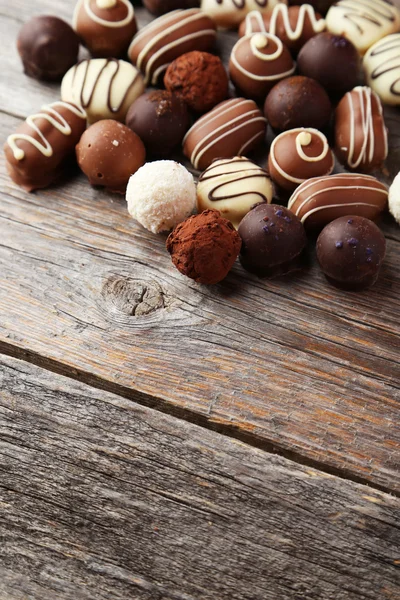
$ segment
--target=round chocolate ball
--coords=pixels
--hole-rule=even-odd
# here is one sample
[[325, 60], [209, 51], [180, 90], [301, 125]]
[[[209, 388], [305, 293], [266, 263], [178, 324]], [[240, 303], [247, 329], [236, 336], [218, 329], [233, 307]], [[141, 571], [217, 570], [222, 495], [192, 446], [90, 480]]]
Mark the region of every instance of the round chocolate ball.
[[85, 131], [76, 147], [76, 155], [79, 166], [88, 178], [92, 185], [102, 186], [113, 192], [124, 193], [130, 176], [138, 170], [145, 162], [145, 148], [139, 137], [130, 129], [121, 123], [110, 119], [99, 121], [92, 125]]
[[329, 97], [323, 87], [316, 81], [310, 78], [302, 76], [295, 76], [283, 80], [276, 84], [267, 96], [264, 107], [264, 113], [273, 130], [282, 131], [299, 127], [312, 127], [318, 129], [323, 129], [328, 125], [332, 111], [332, 106]]
[[183, 101], [169, 91], [161, 90], [155, 90], [142, 95], [133, 103], [128, 111], [125, 124], [140, 137], [144, 144], [148, 153], [157, 157], [166, 157], [180, 144], [190, 124], [188, 109]]
[[300, 220], [288, 209], [278, 205], [264, 203], [257, 206], [244, 217], [239, 225], [238, 232], [242, 240], [242, 246], [240, 256], [240, 261], [245, 269], [261, 277], [270, 277], [282, 275], [296, 269], [301, 268], [301, 256], [308, 240], [304, 228]]
[[298, 69], [301, 74], [316, 80], [331, 94], [335, 96], [341, 95], [356, 86], [360, 71], [360, 57], [358, 52], [354, 45], [345, 37], [327, 32], [323, 32], [312, 38], [304, 45], [299, 54], [297, 60]]
[[317, 241], [317, 257], [322, 270], [329, 282], [339, 288], [356, 291], [366, 288], [374, 284], [378, 276], [381, 265], [385, 257], [386, 245], [384, 235], [375, 223], [364, 217], [358, 216], [343, 216], [329, 223], [320, 234]]
[[19, 32], [17, 40], [17, 48], [22, 61], [25, 74], [36, 79], [52, 81], [61, 79], [66, 72], [77, 62], [79, 49], [79, 37], [67, 23], [56, 17], [50, 16], [38, 16], [25, 23]]
[[289, 6], [298, 5], [308, 4], [312, 6], [315, 10], [324, 15], [326, 14], [328, 10], [335, 0], [289, 0]]
[[149, 11], [158, 16], [174, 10], [181, 9], [185, 9], [198, 7], [200, 4], [200, 0], [143, 0], [143, 4]]

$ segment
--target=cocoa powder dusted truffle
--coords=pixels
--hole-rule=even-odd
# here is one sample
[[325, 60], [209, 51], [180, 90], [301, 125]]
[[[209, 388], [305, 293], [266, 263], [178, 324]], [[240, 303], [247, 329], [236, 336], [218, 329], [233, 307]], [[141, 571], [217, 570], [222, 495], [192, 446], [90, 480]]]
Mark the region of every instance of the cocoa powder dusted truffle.
[[193, 51], [182, 55], [176, 59], [169, 65], [164, 78], [164, 83], [167, 90], [174, 93], [186, 103], [189, 108], [196, 112], [201, 113], [209, 111], [217, 104], [223, 101], [228, 95], [228, 77], [224, 67], [220, 58], [209, 53], [197, 51]]
[[370, 220], [360, 216], [351, 215], [338, 218], [327, 225], [320, 234], [317, 241], [317, 256], [320, 266], [328, 281], [337, 287], [348, 290], [358, 291], [367, 288], [376, 282], [381, 265], [385, 257], [386, 246], [385, 237], [379, 228]]
[[150, 155], [158, 157], [168, 157], [176, 147], [180, 145], [185, 134], [189, 127], [190, 121], [187, 105], [174, 94], [165, 90], [155, 90], [142, 95], [131, 105], [126, 117], [126, 125], [140, 137]]
[[79, 49], [79, 37], [67, 23], [57, 17], [49, 16], [38, 16], [25, 23], [19, 32], [17, 40], [17, 48], [22, 61], [25, 73], [29, 76], [37, 79], [50, 80], [60, 80], [69, 68], [77, 62]]
[[224, 279], [232, 267], [239, 253], [241, 246], [241, 239], [230, 221], [222, 217], [219, 211], [211, 210], [206, 210], [199, 214], [191, 217], [176, 227], [167, 240], [166, 246], [176, 268], [183, 274], [199, 283], [209, 285], [218, 283]]
[[185, 9], [198, 7], [200, 4], [200, 0], [143, 0], [144, 6], [152, 13], [158, 16], [174, 10], [181, 9]]
[[91, 126], [85, 131], [76, 147], [76, 155], [79, 166], [88, 178], [92, 185], [104, 187], [110, 191], [124, 194], [130, 176], [138, 170], [145, 162], [145, 148], [139, 137], [126, 126], [114, 120], [101, 120]]

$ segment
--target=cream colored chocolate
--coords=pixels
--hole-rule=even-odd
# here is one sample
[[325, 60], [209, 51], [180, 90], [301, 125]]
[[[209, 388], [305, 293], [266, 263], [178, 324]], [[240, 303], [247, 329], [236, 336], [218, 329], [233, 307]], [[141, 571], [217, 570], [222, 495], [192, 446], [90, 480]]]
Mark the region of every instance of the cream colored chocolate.
[[358, 86], [344, 96], [337, 107], [335, 113], [335, 152], [340, 161], [352, 170], [369, 171], [380, 166], [387, 157], [388, 149], [387, 132], [384, 121], [382, 107], [379, 97], [368, 87]]
[[315, 177], [328, 175], [332, 172], [334, 165], [334, 157], [324, 133], [312, 128], [296, 128], [282, 133], [275, 138], [271, 145], [268, 163], [268, 169], [273, 181], [283, 189], [293, 191], [306, 180]]
[[376, 42], [389, 34], [397, 32], [400, 28], [400, 13], [396, 6], [389, 0], [338, 0], [329, 10], [326, 16], [327, 29], [332, 33], [345, 36], [354, 44], [362, 55]]
[[289, 200], [288, 207], [301, 221], [307, 229], [320, 229], [337, 218], [348, 215], [362, 216], [375, 221], [387, 207], [388, 191], [385, 185], [372, 176], [359, 174], [343, 173], [324, 177], [314, 178], [304, 182], [296, 190]]
[[67, 72], [62, 81], [61, 90], [62, 100], [76, 103], [83, 107], [87, 113], [88, 123], [91, 124], [102, 119], [114, 119], [123, 122], [130, 106], [144, 91], [143, 77], [137, 69], [128, 62], [120, 60], [99, 58], [99, 59], [84, 60], [73, 67]]
[[202, 0], [201, 5], [201, 10], [211, 17], [216, 24], [222, 28], [233, 28], [237, 27], [249, 12], [256, 10], [265, 14], [271, 13], [275, 5], [281, 2], [287, 4], [287, 0]]
[[400, 223], [400, 171], [395, 177], [389, 190], [389, 210], [392, 215], [399, 225]]
[[197, 188], [197, 206], [199, 212], [208, 209], [219, 210], [224, 217], [231, 221], [236, 228], [242, 219], [253, 206], [261, 202], [271, 203], [274, 192], [273, 185], [266, 171], [250, 160], [242, 156], [237, 156], [232, 158], [216, 160], [203, 172], [199, 178]]
[[400, 104], [400, 33], [396, 33], [388, 36], [379, 41], [369, 49], [364, 58], [363, 65], [366, 78], [368, 84], [378, 95], [384, 103], [395, 106]]
[[216, 39], [215, 25], [209, 17], [198, 9], [190, 9], [188, 10], [176, 10], [158, 18], [142, 29], [134, 38], [128, 50], [129, 59], [144, 75], [146, 85], [156, 85], [160, 78], [171, 62], [183, 54], [194, 50], [203, 51], [210, 50], [214, 44]]

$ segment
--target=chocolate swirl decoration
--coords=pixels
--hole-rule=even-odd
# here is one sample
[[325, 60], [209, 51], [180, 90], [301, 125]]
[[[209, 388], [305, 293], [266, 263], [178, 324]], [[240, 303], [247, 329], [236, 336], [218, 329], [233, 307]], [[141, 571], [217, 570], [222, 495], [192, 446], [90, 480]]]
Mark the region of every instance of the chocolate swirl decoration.
[[[246, 0], [227, 0], [227, 1], [232, 3], [236, 8], [240, 9], [244, 9], [246, 6]], [[254, 0], [255, 4], [263, 8], [267, 7], [269, 0]], [[226, 0], [216, 0], [216, 3], [221, 5]]]
[[367, 77], [368, 83], [381, 98], [386, 103], [395, 105], [400, 103], [400, 34], [393, 34], [384, 38], [372, 46], [364, 58], [364, 67]]
[[218, 26], [226, 28], [231, 28], [239, 25], [249, 11], [257, 11], [266, 14], [270, 14], [275, 5], [279, 4], [281, 0], [202, 0], [201, 5], [201, 10], [210, 16]]
[[95, 3], [98, 8], [104, 10], [114, 8], [119, 2], [126, 7], [126, 15], [123, 19], [116, 21], [109, 20], [102, 18], [93, 11], [91, 7], [91, 0], [79, 0], [74, 10], [73, 25], [75, 31], [77, 27], [77, 21], [79, 12], [82, 6], [90, 19], [100, 26], [111, 28], [121, 28], [131, 23], [134, 18], [134, 8], [129, 0], [95, 0]]
[[271, 17], [269, 28], [269, 34], [277, 35], [279, 17], [281, 17], [287, 38], [292, 41], [298, 40], [304, 32], [306, 20], [308, 20], [315, 34], [322, 32], [326, 29], [326, 23], [324, 19], [317, 18], [313, 6], [306, 4], [300, 6], [296, 24], [294, 28], [292, 27], [289, 16], [289, 9], [287, 5], [283, 4], [279, 4], [274, 7]]

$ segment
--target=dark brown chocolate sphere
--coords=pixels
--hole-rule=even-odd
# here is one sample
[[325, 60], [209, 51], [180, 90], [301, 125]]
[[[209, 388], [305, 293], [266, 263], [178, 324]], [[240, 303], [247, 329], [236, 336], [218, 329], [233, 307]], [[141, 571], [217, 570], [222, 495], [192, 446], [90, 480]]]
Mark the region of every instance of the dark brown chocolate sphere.
[[257, 206], [244, 217], [239, 225], [238, 232], [242, 239], [242, 247], [240, 255], [240, 261], [245, 269], [262, 277], [271, 277], [281, 275], [301, 267], [301, 256], [308, 240], [304, 228], [300, 220], [287, 209], [279, 205], [263, 203]]
[[354, 45], [344, 37], [327, 32], [324, 32], [312, 38], [304, 45], [299, 54], [297, 60], [297, 64], [300, 74], [307, 76], [316, 80], [332, 95], [337, 96], [341, 95], [356, 86], [360, 71], [360, 57], [358, 52]]
[[140, 138], [130, 129], [121, 123], [110, 119], [97, 121], [85, 131], [76, 147], [76, 153], [78, 164], [89, 180], [92, 185], [102, 186], [113, 192], [124, 193], [130, 176], [138, 170], [145, 162], [145, 148]]
[[386, 244], [384, 235], [374, 223], [365, 217], [357, 216], [343, 216], [329, 223], [320, 234], [317, 241], [317, 257], [322, 270], [330, 283], [340, 288], [354, 291], [361, 290], [374, 284], [378, 276], [381, 265], [385, 257]]
[[276, 84], [267, 96], [264, 107], [264, 113], [273, 130], [282, 131], [300, 127], [312, 127], [318, 129], [324, 129], [328, 124], [331, 116], [332, 106], [329, 98], [323, 87], [316, 81], [310, 78], [302, 76], [295, 76], [283, 80]]
[[158, 16], [177, 9], [185, 9], [198, 7], [200, 4], [200, 0], [143, 0], [143, 4], [149, 11]]
[[317, 11], [324, 15], [326, 14], [328, 10], [335, 0], [289, 0], [288, 4], [290, 6], [306, 4], [310, 4]]
[[167, 90], [158, 90], [149, 92], [141, 96], [131, 105], [126, 118], [126, 125], [140, 137], [144, 144], [148, 153], [156, 157], [168, 157], [181, 142], [189, 126], [190, 122], [188, 110], [184, 102]]
[[25, 73], [29, 76], [37, 79], [53, 81], [61, 79], [66, 72], [77, 62], [79, 49], [79, 37], [67, 23], [56, 17], [50, 16], [38, 16], [25, 23], [19, 32], [17, 40], [17, 48], [21, 58]]

